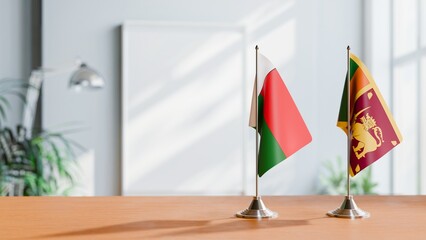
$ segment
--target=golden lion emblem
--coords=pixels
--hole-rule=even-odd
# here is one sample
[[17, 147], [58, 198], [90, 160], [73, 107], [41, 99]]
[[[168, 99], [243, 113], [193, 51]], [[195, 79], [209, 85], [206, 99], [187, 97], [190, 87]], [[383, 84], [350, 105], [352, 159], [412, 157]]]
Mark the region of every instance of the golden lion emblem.
[[[384, 142], [383, 135], [381, 128], [377, 125], [375, 119], [368, 114], [360, 118], [361, 122], [357, 122], [357, 116], [361, 113], [371, 107], [367, 107], [356, 114], [353, 121], [351, 128], [352, 137], [359, 141], [358, 145], [352, 147], [357, 159], [364, 157], [369, 152], [373, 152], [382, 145], [382, 142]], [[371, 128], [374, 133], [374, 137], [369, 131]]]

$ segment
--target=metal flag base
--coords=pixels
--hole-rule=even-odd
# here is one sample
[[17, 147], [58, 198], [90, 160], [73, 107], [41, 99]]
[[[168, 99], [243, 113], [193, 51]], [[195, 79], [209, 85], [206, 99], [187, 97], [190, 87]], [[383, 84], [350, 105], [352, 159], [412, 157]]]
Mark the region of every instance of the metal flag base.
[[327, 212], [327, 215], [331, 217], [348, 218], [354, 219], [357, 218], [367, 218], [371, 215], [369, 213], [362, 210], [362, 209], [358, 208], [354, 200], [352, 195], [348, 195], [350, 196], [345, 196], [345, 198], [340, 208]]
[[277, 213], [272, 211], [267, 208], [263, 202], [260, 197], [253, 197], [253, 199], [249, 207], [246, 209], [242, 211], [237, 213], [236, 216], [242, 218], [255, 218], [259, 219], [266, 218], [275, 218], [279, 215]]

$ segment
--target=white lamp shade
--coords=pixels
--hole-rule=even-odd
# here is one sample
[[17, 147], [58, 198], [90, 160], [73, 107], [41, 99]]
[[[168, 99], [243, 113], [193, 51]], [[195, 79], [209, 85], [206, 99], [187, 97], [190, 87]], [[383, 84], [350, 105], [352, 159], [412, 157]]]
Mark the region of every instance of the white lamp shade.
[[95, 89], [99, 89], [103, 87], [104, 85], [104, 80], [103, 78], [98, 72], [91, 68], [86, 65], [87, 64], [82, 63], [79, 67], [72, 75], [70, 79], [69, 86], [72, 88], [80, 89], [81, 88]]

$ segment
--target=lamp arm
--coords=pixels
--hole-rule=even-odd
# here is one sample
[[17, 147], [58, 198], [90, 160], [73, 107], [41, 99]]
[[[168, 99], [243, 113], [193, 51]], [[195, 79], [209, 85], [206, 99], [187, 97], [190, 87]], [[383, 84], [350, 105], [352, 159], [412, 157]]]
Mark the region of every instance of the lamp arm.
[[47, 67], [40, 67], [32, 71], [31, 74], [40, 74], [43, 79], [67, 73], [77, 68], [83, 63], [80, 59], [76, 59], [74, 64], [72, 65], [68, 65], [60, 67], [53, 68]]
[[42, 74], [36, 70], [34, 70], [31, 74], [29, 81], [30, 86], [27, 90], [26, 97], [26, 99], [23, 111], [23, 120], [22, 124], [26, 130], [27, 136], [30, 137], [32, 136], [32, 132], [38, 103], [42, 81], [43, 81]]
[[54, 76], [66, 73], [77, 67], [81, 64], [81, 60], [76, 60], [75, 65], [58, 68], [51, 68], [41, 67], [32, 71], [29, 80], [30, 88], [27, 89], [25, 105], [23, 111], [23, 116], [22, 125], [26, 128], [27, 136], [31, 137], [35, 119], [37, 107], [39, 100], [40, 92], [43, 80]]
[[33, 126], [40, 94], [40, 90], [42, 85], [43, 80], [50, 77], [68, 72], [74, 68], [78, 68], [71, 77], [70, 82], [70, 86], [75, 88], [80, 87], [87, 87], [97, 89], [104, 87], [104, 81], [102, 77], [96, 71], [89, 67], [85, 64], [81, 62], [78, 58], [74, 67], [68, 67], [52, 69], [42, 67], [38, 69], [32, 71], [30, 77], [29, 82], [31, 86], [27, 91], [26, 98], [26, 103], [23, 111], [23, 120], [22, 125], [27, 129], [27, 133], [29, 137], [32, 135]]

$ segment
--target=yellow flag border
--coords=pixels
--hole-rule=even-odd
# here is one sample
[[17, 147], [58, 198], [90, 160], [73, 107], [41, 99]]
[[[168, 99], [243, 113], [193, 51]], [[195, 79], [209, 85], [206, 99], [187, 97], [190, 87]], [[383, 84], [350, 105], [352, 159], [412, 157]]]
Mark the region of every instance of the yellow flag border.
[[[354, 102], [363, 94], [371, 89], [373, 89], [378, 97], [379, 101], [383, 108], [392, 126], [392, 127], [398, 138], [398, 141], [401, 142], [402, 140], [402, 136], [396, 124], [392, 114], [390, 110], [376, 84], [374, 79], [368, 69], [365, 65], [355, 54], [351, 53], [350, 54], [350, 59], [352, 59], [358, 66], [363, 72], [366, 76], [369, 82], [369, 84], [364, 87], [357, 92], [355, 96]], [[337, 126], [343, 130], [346, 134], [348, 134], [347, 129], [347, 123], [346, 121], [344, 122], [337, 122]], [[351, 177], [355, 176], [355, 175], [351, 167], [349, 167], [349, 173]], [[355, 76], [355, 73], [354, 75], [349, 82], [351, 82]], [[352, 116], [352, 111], [351, 114]]]

